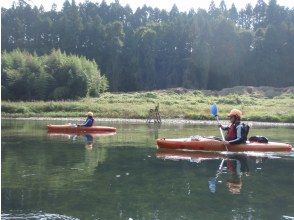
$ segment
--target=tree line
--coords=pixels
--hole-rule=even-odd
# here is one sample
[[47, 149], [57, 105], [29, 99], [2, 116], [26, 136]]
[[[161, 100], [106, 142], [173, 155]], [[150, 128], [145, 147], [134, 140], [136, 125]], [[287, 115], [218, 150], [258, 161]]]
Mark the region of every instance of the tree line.
[[8, 53], [6, 52], [2, 53], [1, 62], [1, 87], [2, 99], [17, 100], [48, 100], [75, 99], [87, 96], [92, 96], [96, 97], [107, 89], [108, 85], [107, 79], [103, 76], [100, 75], [99, 69], [95, 61], [90, 61], [85, 58], [72, 55], [67, 55], [59, 50], [54, 50], [48, 55], [39, 56], [18, 50], [14, 50]]
[[98, 3], [86, 2], [78, 5], [73, 1], [65, 1], [61, 10], [57, 10], [53, 3], [51, 11], [46, 11], [42, 8], [32, 7], [21, 0], [8, 9], [1, 8], [2, 20], [2, 50], [9, 51], [19, 48], [40, 55], [47, 54], [53, 49], [59, 49], [67, 53], [80, 55], [96, 62], [109, 81], [111, 91], [129, 91], [162, 89], [174, 87], [181, 87], [197, 89], [218, 89], [240, 85], [286, 87], [294, 84], [294, 9], [285, 8], [277, 4], [276, 0], [271, 0], [267, 3], [262, 0], [258, 0], [255, 6], [249, 4], [238, 12], [234, 4], [228, 8], [223, 0], [218, 6], [212, 1], [208, 10], [200, 9], [181, 13], [175, 4], [170, 11], [144, 6], [134, 11], [127, 5], [123, 7], [118, 1], [108, 4], [104, 1]]

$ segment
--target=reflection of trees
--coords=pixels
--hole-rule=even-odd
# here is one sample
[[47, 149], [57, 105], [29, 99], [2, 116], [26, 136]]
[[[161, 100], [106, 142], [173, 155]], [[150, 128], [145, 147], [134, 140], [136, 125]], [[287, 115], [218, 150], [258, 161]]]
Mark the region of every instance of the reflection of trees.
[[85, 154], [85, 159], [84, 163], [83, 163], [78, 167], [80, 167], [84, 166], [85, 168], [89, 173], [90, 174], [92, 174], [95, 169], [96, 169], [98, 165], [104, 163], [107, 158], [107, 149], [105, 148], [96, 147], [91, 151], [86, 151]]
[[[4, 198], [4, 211], [9, 207], [25, 210], [43, 210], [49, 213], [60, 213], [82, 219], [93, 219], [97, 218], [106, 219], [126, 219], [130, 218], [137, 219], [212, 219], [216, 218], [227, 219], [238, 216], [268, 219], [268, 217], [279, 218], [282, 212], [289, 212], [290, 208], [289, 204], [293, 204], [294, 198], [288, 191], [293, 187], [285, 185], [279, 188], [275, 187], [276, 182], [286, 183], [293, 180], [289, 176], [289, 169], [279, 170], [279, 167], [289, 167], [289, 162], [271, 160], [267, 165], [267, 172], [260, 171], [252, 174], [246, 181], [240, 195], [233, 197], [227, 190], [225, 184], [221, 185], [216, 196], [212, 197], [207, 188], [207, 181], [214, 173], [219, 164], [219, 160], [203, 161], [201, 166], [185, 161], [159, 160], [154, 157], [154, 150], [146, 148], [104, 148], [107, 153], [107, 160], [101, 163], [98, 159], [98, 165], [89, 176], [87, 167], [94, 167], [98, 157], [104, 158], [103, 151], [98, 150], [94, 157], [90, 154], [96, 150], [95, 146], [92, 151], [87, 151], [82, 147], [71, 146], [67, 151], [79, 149], [75, 154], [71, 154], [77, 162], [74, 167], [84, 170], [73, 169], [59, 169], [60, 182], [68, 179], [67, 183], [58, 187], [42, 181], [38, 182], [43, 178], [31, 179], [30, 184], [34, 184], [34, 188], [24, 184], [14, 188], [6, 184], [3, 188], [2, 198]], [[47, 163], [49, 176], [56, 172], [57, 166], [50, 167]], [[274, 202], [273, 198], [284, 204], [282, 208]], [[273, 208], [273, 212], [269, 212], [269, 207]], [[249, 213], [250, 209], [255, 211]], [[276, 175], [271, 176], [272, 172]]]
[[[205, 161], [200, 164], [185, 161], [159, 160], [154, 157], [154, 138], [153, 133], [146, 135], [146, 125], [126, 125], [117, 135], [95, 139], [92, 151], [85, 150], [83, 140], [79, 137], [75, 143], [64, 138], [55, 140], [41, 135], [35, 137], [27, 136], [5, 136], [2, 147], [2, 211], [34, 213], [41, 210], [48, 213], [57, 213], [82, 219], [196, 219], [230, 219], [235, 218], [280, 219], [282, 214], [291, 212], [294, 199], [291, 185], [294, 181], [290, 169], [293, 165], [293, 160], [267, 160], [263, 165], [255, 164], [254, 158], [249, 158], [248, 162], [252, 171], [251, 176], [244, 179], [241, 195], [236, 196], [229, 194], [224, 181], [219, 187], [216, 195], [211, 196], [207, 186], [207, 180], [214, 175], [221, 159]], [[174, 136], [180, 133], [178, 129], [162, 129], [161, 135]], [[191, 135], [191, 130], [185, 129], [183, 136]], [[201, 127], [194, 133], [201, 133], [205, 129]], [[224, 173], [223, 177], [228, 177], [228, 174]], [[257, 170], [255, 166], [263, 168]]]
[[4, 137], [19, 136], [34, 137], [38, 137], [45, 134], [46, 132], [46, 128], [44, 122], [36, 121], [15, 120], [7, 120], [3, 119], [5, 120], [1, 120], [1, 136]]
[[161, 124], [159, 123], [151, 123], [153, 124], [148, 123], [147, 124], [149, 131], [149, 136], [153, 136], [155, 140], [159, 138], [158, 137], [159, 130], [161, 126]]
[[[62, 188], [71, 184], [73, 179], [76, 182], [92, 174], [94, 169], [101, 163], [105, 161], [107, 157], [107, 149], [103, 148], [95, 147], [92, 151], [88, 151], [83, 148], [81, 144], [65, 143], [59, 143], [49, 144], [41, 146], [38, 145], [30, 146], [30, 143], [25, 143], [21, 146], [22, 150], [5, 147], [1, 152], [5, 152], [5, 158], [2, 158], [2, 186], [5, 187], [19, 188], [26, 187], [31, 188], [34, 181], [37, 181], [41, 188], [46, 187], [54, 189]], [[10, 184], [12, 179], [14, 183], [12, 187]]]
[[[23, 151], [18, 149], [12, 149], [8, 146], [1, 150], [5, 151], [6, 157], [2, 159], [2, 207], [4, 212], [10, 210], [36, 210], [37, 213], [40, 209], [49, 213], [62, 213], [66, 210], [71, 210], [73, 204], [77, 204], [82, 203], [78, 197], [79, 192], [84, 192], [85, 188], [81, 185], [92, 181], [93, 172], [100, 164], [104, 163], [107, 157], [107, 148], [94, 147], [91, 151], [86, 150], [80, 143], [75, 144], [62, 142], [54, 145], [32, 146], [23, 145]], [[75, 214], [75, 210], [71, 213]]]

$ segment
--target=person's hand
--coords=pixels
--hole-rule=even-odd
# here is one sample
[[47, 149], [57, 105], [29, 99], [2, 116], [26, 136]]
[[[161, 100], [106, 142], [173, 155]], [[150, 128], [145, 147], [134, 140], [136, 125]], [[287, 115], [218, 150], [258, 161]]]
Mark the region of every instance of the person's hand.
[[222, 128], [222, 125], [220, 124], [218, 124], [218, 127]]
[[229, 145], [230, 144], [229, 141], [223, 141], [224, 145]]

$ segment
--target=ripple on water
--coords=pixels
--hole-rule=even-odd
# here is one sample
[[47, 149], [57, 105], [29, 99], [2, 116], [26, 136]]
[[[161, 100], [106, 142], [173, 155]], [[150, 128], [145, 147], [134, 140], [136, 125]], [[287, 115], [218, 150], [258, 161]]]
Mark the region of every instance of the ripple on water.
[[21, 219], [42, 220], [78, 220], [78, 218], [76, 218], [69, 216], [57, 214], [45, 213], [40, 212], [36, 213], [20, 214], [14, 214], [2, 213], [1, 215], [1, 219], [6, 220], [13, 220]]

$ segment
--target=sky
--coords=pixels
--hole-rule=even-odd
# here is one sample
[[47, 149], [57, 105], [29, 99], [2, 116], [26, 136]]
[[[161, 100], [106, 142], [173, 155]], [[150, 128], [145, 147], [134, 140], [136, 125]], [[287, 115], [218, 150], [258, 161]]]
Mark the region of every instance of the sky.
[[[189, 11], [192, 7], [196, 10], [199, 8], [208, 9], [210, 4], [211, 0], [119, 0], [120, 4], [123, 5], [129, 4], [133, 11], [138, 7], [142, 7], [145, 3], [147, 6], [156, 7], [170, 11], [170, 10], [175, 3], [180, 11]], [[51, 9], [52, 4], [54, 3], [57, 5], [57, 9], [60, 10], [64, 1], [65, 0], [24, 0], [29, 4], [38, 6], [38, 7], [42, 4], [46, 11]], [[238, 9], [239, 10], [245, 8], [246, 4], [250, 3], [254, 6], [258, 0], [225, 0], [226, 4], [229, 9], [233, 2]], [[277, 4], [291, 8], [294, 8], [294, 0], [277, 0]], [[1, 0], [1, 7], [10, 8], [12, 4], [15, 0]], [[99, 3], [103, 0], [88, 0], [92, 2]], [[218, 6], [221, 0], [214, 0], [215, 4]], [[77, 4], [86, 1], [84, 0], [75, 0]], [[108, 4], [115, 1], [113, 0], [105, 0]], [[266, 3], [270, 0], [264, 0]], [[18, 0], [15, 1], [18, 2]]]

